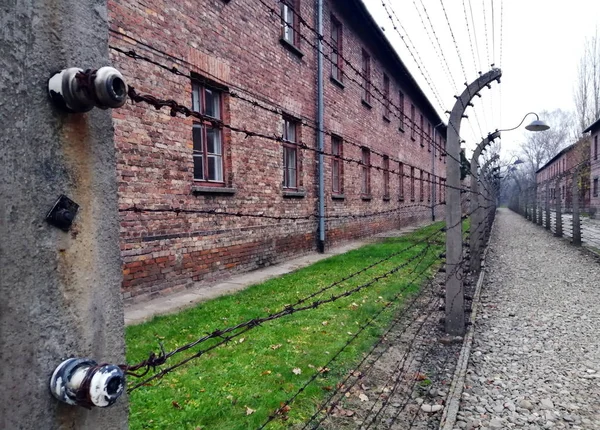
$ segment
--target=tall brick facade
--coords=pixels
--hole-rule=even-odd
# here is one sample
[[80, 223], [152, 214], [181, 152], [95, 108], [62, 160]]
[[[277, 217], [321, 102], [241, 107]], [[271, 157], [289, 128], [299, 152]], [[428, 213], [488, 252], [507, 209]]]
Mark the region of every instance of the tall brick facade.
[[[316, 123], [317, 61], [314, 1], [240, 0], [200, 0], [193, 2], [168, 2], [164, 0], [109, 0], [111, 58], [137, 92], [175, 101], [219, 116], [224, 124], [266, 135], [297, 141], [292, 145], [204, 124], [191, 117], [171, 116], [167, 110], [159, 111], [139, 103], [113, 112], [117, 150], [124, 283], [123, 290], [125, 300], [139, 300], [219, 279], [223, 274], [263, 267], [315, 249], [317, 234], [317, 152], [296, 145], [316, 148]], [[329, 0], [324, 2], [324, 98], [326, 246], [432, 218], [432, 206], [439, 220], [443, 215], [445, 160], [441, 150], [445, 143], [445, 126], [360, 0]], [[194, 77], [196, 83], [141, 59], [134, 59], [118, 50], [135, 53]], [[219, 156], [211, 145], [218, 141], [223, 148]], [[291, 25], [282, 24], [282, 13]]]
[[[580, 166], [589, 161], [589, 149], [590, 143], [589, 138], [584, 137], [577, 142], [563, 149], [536, 172], [536, 181], [538, 185], [538, 197], [541, 202], [545, 202], [546, 196], [546, 190], [548, 186], [548, 197], [550, 205], [555, 205], [560, 192], [561, 206], [568, 212], [572, 211], [573, 197], [572, 189], [573, 181], [573, 172]], [[582, 167], [580, 173], [581, 177], [581, 181], [579, 200], [580, 206], [583, 211], [587, 211], [590, 205], [589, 169]]]

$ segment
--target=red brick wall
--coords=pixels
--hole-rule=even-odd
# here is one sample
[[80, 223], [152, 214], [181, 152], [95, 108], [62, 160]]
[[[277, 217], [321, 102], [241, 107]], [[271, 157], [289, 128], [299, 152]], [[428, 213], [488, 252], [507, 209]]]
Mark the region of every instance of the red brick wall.
[[[309, 123], [315, 124], [316, 54], [306, 41], [300, 40], [301, 58], [280, 43], [281, 28], [278, 16], [272, 15], [256, 0], [173, 2], [161, 0], [109, 0], [109, 16], [111, 28], [164, 52], [160, 53], [113, 32], [109, 44], [125, 50], [134, 49], [137, 53], [186, 73], [191, 72]], [[172, 116], [144, 105], [129, 105], [113, 112], [117, 150], [120, 208], [210, 210], [289, 217], [306, 217], [316, 212], [316, 152], [300, 150], [300, 182], [305, 197], [285, 197], [282, 188], [282, 143], [224, 130], [226, 187], [235, 189], [235, 194], [193, 194], [192, 119]], [[123, 294], [126, 300], [139, 300], [215, 280], [227, 274], [263, 267], [315, 249], [317, 219], [281, 220], [196, 213], [122, 211], [121, 237], [124, 272]], [[410, 179], [405, 177], [405, 201], [399, 202], [399, 175], [390, 174], [390, 200], [383, 199], [383, 172], [371, 168], [371, 200], [360, 197], [360, 166], [344, 162], [344, 200], [331, 199], [331, 160], [326, 156], [326, 214], [343, 215], [388, 211], [405, 206], [399, 211], [366, 218], [343, 218], [327, 220], [328, 245], [402, 226], [432, 216], [427, 204], [427, 193], [420, 203], [417, 179], [416, 201], [410, 202]], [[404, 133], [398, 130], [399, 120], [392, 114], [390, 123], [383, 119], [383, 106], [373, 97], [370, 110], [361, 104], [361, 87], [347, 80], [342, 90], [329, 80], [330, 63], [325, 60], [325, 129], [390, 156], [390, 169], [398, 169], [396, 158], [431, 172], [431, 151], [410, 139], [408, 122]], [[191, 82], [147, 62], [132, 59], [111, 49], [112, 60], [135, 90], [191, 106]], [[227, 124], [273, 136], [281, 136], [282, 117], [225, 94], [223, 120]], [[359, 68], [362, 47], [371, 53], [373, 85], [383, 89], [383, 68], [377, 47], [362, 43], [343, 15], [335, 14], [344, 26], [344, 56]], [[316, 139], [313, 127], [301, 126], [300, 141], [314, 148]], [[314, 27], [313, 1], [301, 1], [301, 15]], [[360, 160], [360, 149], [344, 141], [344, 157]], [[399, 83], [393, 79], [394, 70], [390, 70], [392, 103], [397, 104]], [[445, 162], [436, 155], [436, 172], [445, 176]], [[382, 167], [382, 158], [371, 153], [371, 164]], [[409, 113], [412, 88], [406, 87], [406, 109]], [[329, 31], [330, 4], [326, 2], [326, 35]], [[299, 30], [312, 41], [315, 37], [302, 25]], [[326, 152], [331, 151], [331, 138], [326, 136]], [[443, 206], [437, 209], [438, 218], [443, 216]]]

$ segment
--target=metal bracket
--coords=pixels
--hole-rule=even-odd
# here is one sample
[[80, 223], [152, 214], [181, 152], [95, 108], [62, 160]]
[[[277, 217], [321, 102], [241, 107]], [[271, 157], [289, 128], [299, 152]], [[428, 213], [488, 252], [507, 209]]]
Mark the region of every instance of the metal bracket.
[[79, 205], [64, 195], [61, 195], [50, 210], [46, 216], [46, 221], [52, 225], [66, 232], [68, 231], [71, 226], [78, 211]]

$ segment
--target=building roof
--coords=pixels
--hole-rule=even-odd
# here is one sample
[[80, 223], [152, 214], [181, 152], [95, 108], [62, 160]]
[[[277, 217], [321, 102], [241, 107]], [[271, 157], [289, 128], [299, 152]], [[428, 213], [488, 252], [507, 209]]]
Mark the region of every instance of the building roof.
[[583, 133], [585, 133], [589, 131], [592, 131], [593, 129], [600, 128], [600, 118], [597, 120], [587, 128], [584, 131], [583, 129]]
[[579, 141], [571, 145], [570, 145], [563, 149], [558, 153], [551, 159], [535, 172], [539, 173], [563, 155], [575, 148], [581, 141], [580, 139]]
[[419, 106], [431, 117], [435, 119], [436, 123], [442, 123], [445, 132], [447, 126], [446, 122], [439, 116], [436, 110], [401, 59], [397, 52], [390, 42], [365, 5], [364, 0], [334, 0], [338, 5], [340, 11], [344, 13], [347, 20], [352, 23], [358, 34], [362, 31], [361, 37], [370, 43], [370, 47], [376, 46], [380, 51], [378, 52], [380, 61], [390, 67], [390, 71], [397, 72], [396, 77], [397, 82], [404, 83], [402, 87], [404, 91], [411, 94], [415, 104]]

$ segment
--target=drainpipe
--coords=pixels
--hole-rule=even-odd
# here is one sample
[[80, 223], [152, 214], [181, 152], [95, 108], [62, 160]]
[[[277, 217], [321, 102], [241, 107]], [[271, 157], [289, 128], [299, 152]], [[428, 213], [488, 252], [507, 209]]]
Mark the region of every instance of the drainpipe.
[[324, 106], [323, 83], [323, 44], [322, 40], [323, 36], [323, 0], [316, 0], [317, 26], [318, 37], [317, 38], [317, 135], [318, 160], [318, 217], [319, 221], [318, 230], [317, 250], [322, 254], [325, 250], [325, 207], [324, 184]]
[[433, 180], [430, 184], [432, 189], [431, 196], [432, 196], [431, 201], [431, 214], [432, 222], [435, 222], [436, 218], [435, 217], [436, 195], [435, 193], [436, 189], [435, 176], [435, 171], [436, 149], [436, 137], [438, 127], [445, 123], [441, 122], [435, 126], [434, 126], [433, 130], [433, 134], [432, 151], [431, 150], [432, 158], [432, 170]]

